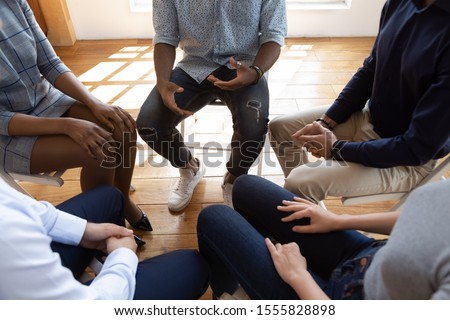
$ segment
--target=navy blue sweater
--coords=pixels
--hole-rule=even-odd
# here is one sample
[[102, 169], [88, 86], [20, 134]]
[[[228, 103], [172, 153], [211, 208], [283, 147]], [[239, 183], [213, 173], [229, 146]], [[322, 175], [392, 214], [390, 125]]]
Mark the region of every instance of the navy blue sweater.
[[419, 0], [388, 0], [383, 9], [381, 17], [380, 30], [371, 53], [362, 66], [352, 78], [326, 113], [330, 118], [339, 123], [348, 119], [352, 113], [362, 109], [368, 100], [374, 128], [381, 138], [364, 142], [348, 142], [341, 146], [341, 156], [344, 160], [374, 167], [383, 168], [404, 165], [421, 165], [432, 159], [440, 158], [450, 152], [450, 0], [437, 0], [427, 8], [421, 8]]

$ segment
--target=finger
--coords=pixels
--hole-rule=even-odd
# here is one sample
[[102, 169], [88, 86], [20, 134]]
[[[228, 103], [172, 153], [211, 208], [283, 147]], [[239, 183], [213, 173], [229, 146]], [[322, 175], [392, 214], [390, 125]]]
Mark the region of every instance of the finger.
[[275, 252], [275, 247], [274, 245], [269, 238], [265, 238], [265, 242], [268, 249], [271, 255]]
[[107, 237], [128, 237], [133, 235], [133, 230], [120, 226], [112, 224], [108, 224], [106, 229], [107, 235]]
[[235, 69], [239, 69], [242, 65], [239, 61], [238, 63], [234, 57], [230, 57], [229, 61], [230, 61], [231, 66], [235, 68]]
[[316, 129], [323, 133], [326, 133], [324, 132], [329, 131], [328, 129], [323, 126], [322, 125], [322, 124], [316, 121], [315, 120], [312, 124]]
[[122, 133], [126, 131], [126, 126], [121, 117], [117, 115], [114, 115], [113, 117], [112, 115], [110, 119], [113, 124], [111, 132], [114, 132], [114, 130], [119, 130], [120, 133]]
[[223, 90], [228, 91], [232, 91], [237, 89], [241, 87], [241, 81], [237, 78], [235, 78], [229, 81], [223, 81], [219, 80], [215, 82], [214, 83], [215, 86]]
[[194, 114], [193, 112], [182, 109], [177, 106], [167, 106], [171, 111], [179, 115], [189, 117], [187, 116], [192, 116]]
[[284, 222], [290, 222], [302, 219], [303, 218], [309, 218], [309, 215], [307, 214], [303, 211], [297, 211], [293, 213], [292, 214], [282, 218], [281, 221]]
[[313, 225], [297, 225], [292, 228], [292, 231], [298, 233], [317, 233], [317, 229], [316, 231]]
[[220, 81], [218, 78], [213, 75], [210, 75], [207, 77], [208, 81], [209, 81], [214, 84], [215, 82]]
[[316, 204], [306, 199], [299, 197], [294, 197], [294, 201], [301, 203], [307, 204], [309, 205], [313, 205]]
[[93, 137], [93, 140], [91, 144], [90, 143], [91, 151], [95, 154], [97, 159], [103, 159], [107, 156], [110, 156], [112, 153], [112, 147], [113, 147], [111, 143], [112, 142], [112, 138], [110, 133], [108, 133], [107, 138], [109, 138], [110, 139], [105, 139], [103, 135], [104, 134], [98, 135]]
[[94, 129], [94, 134], [95, 134], [99, 137], [106, 141], [110, 141], [112, 138], [112, 132], [110, 132], [99, 126], [96, 126]]
[[[284, 200], [281, 202], [285, 205], [297, 205], [295, 206], [303, 205], [304, 203], [304, 201], [298, 201], [300, 200], [304, 200], [303, 199], [298, 197], [294, 197], [293, 200]], [[298, 200], [296, 199], [300, 199]]]
[[108, 132], [102, 128], [98, 128], [92, 137], [96, 144], [101, 146], [105, 144], [105, 143], [109, 143], [114, 140], [112, 136], [112, 133]]
[[177, 88], [172, 92], [177, 93], [182, 93], [184, 90], [184, 88], [177, 86]]
[[101, 159], [103, 158], [103, 154], [100, 150], [96, 144], [92, 145], [88, 144], [86, 150], [91, 157], [96, 160]]
[[174, 113], [179, 115], [189, 117], [187, 116], [192, 116], [194, 113], [190, 111], [179, 108], [175, 101], [174, 97], [173, 96], [169, 96], [164, 99], [164, 105], [170, 110]]
[[124, 125], [123, 132], [128, 131], [134, 131], [135, 129], [135, 122], [133, 118], [132, 118], [130, 114], [121, 108], [117, 106], [116, 107], [116, 112], [121, 123]]
[[320, 152], [324, 150], [323, 146], [318, 147], [316, 146], [312, 146], [309, 148], [309, 152], [312, 154], [318, 154], [320, 158]]
[[101, 117], [100, 122], [101, 123], [107, 128], [108, 128], [108, 131], [111, 132], [114, 130], [114, 124], [112, 120], [106, 116], [102, 114], [100, 117]]
[[293, 134], [292, 137], [297, 138], [301, 136], [307, 134], [311, 134], [309, 133], [314, 132], [313, 130], [313, 126], [310, 124], [308, 124]]
[[308, 148], [308, 149], [313, 147], [319, 150], [323, 149], [323, 145], [322, 141], [324, 141], [325, 140], [323, 135], [303, 135], [298, 137], [297, 138], [297, 139], [299, 142], [301, 144]]
[[293, 202], [284, 200], [283, 203], [284, 204], [277, 207], [279, 211], [285, 212], [302, 210], [306, 208], [307, 206], [307, 204], [297, 202]]
[[92, 153], [94, 153], [96, 159], [105, 159], [106, 157], [106, 152], [102, 151], [104, 150], [108, 150], [108, 147], [103, 144], [97, 142], [94, 144], [89, 146]]
[[291, 251], [295, 251], [299, 250], [299, 246], [298, 245], [296, 242], [291, 242], [285, 245], [285, 247]]
[[132, 132], [136, 130], [137, 126], [135, 119], [133, 118], [129, 112], [120, 108], [120, 111], [124, 120], [124, 121], [127, 125], [128, 129]]
[[312, 155], [313, 156], [317, 158], [322, 158], [323, 157], [320, 153], [316, 152], [314, 152], [310, 150], [310, 151]]
[[92, 158], [96, 160], [97, 158], [96, 154], [95, 153], [91, 151], [91, 149], [89, 145], [88, 145], [84, 147], [83, 146], [84, 151]]

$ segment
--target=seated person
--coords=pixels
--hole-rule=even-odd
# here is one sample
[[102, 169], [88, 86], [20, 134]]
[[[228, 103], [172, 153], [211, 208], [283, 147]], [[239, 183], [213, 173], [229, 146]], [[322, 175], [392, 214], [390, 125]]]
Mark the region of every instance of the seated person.
[[[433, 168], [437, 160], [450, 152], [450, 48], [450, 2], [443, 0], [388, 0], [383, 9], [379, 34], [370, 55], [348, 83], [330, 108], [314, 108], [276, 118], [269, 123], [271, 143], [280, 163], [286, 178], [284, 187], [303, 198], [318, 202], [330, 196], [359, 196], [382, 193], [411, 191]], [[309, 163], [304, 147], [314, 155], [326, 160]]]
[[[101, 186], [79, 195], [63, 203], [56, 208], [45, 202], [39, 202], [12, 189], [0, 178], [0, 274], [4, 275], [0, 289], [0, 299], [38, 299], [108, 299], [121, 300], [128, 299], [163, 300], [178, 299], [196, 299], [202, 296], [209, 284], [207, 265], [197, 250], [180, 250], [161, 255], [138, 263], [136, 252], [137, 245], [134, 240], [132, 230], [124, 228], [124, 198], [118, 189], [111, 186]], [[77, 281], [95, 256], [99, 256], [100, 251], [107, 255], [101, 271], [90, 284], [86, 285]]]
[[[254, 176], [243, 176], [236, 180], [233, 192], [233, 202], [235, 210], [223, 205], [209, 206], [201, 212], [198, 222], [198, 237], [200, 252], [206, 257], [211, 269], [211, 286], [217, 298], [226, 293], [233, 294], [236, 290], [242, 295], [242, 288], [251, 299], [420, 299], [450, 299], [450, 253], [448, 249], [450, 216], [448, 209], [450, 205], [450, 180], [429, 184], [412, 192], [401, 212], [378, 213], [359, 215], [336, 215], [311, 202], [297, 197], [292, 193], [265, 179]], [[375, 240], [353, 229], [390, 235], [389, 240]]]
[[[193, 156], [176, 127], [184, 119], [198, 111], [218, 98], [227, 105], [232, 114], [233, 132], [230, 145], [231, 149], [222, 186], [224, 202], [231, 206], [231, 193], [233, 182], [236, 177], [247, 173], [261, 152], [266, 136], [269, 111], [269, 91], [267, 82], [263, 74], [269, 70], [279, 57], [287, 28], [286, 20], [285, 1], [281, 0], [262, 1], [258, 0], [235, 1], [227, 0], [211, 2], [210, 0], [178, 1], [153, 0], [153, 22], [155, 31], [154, 44], [154, 65], [157, 78], [157, 83], [142, 106], [137, 121], [139, 134], [150, 147], [170, 162], [173, 167], [179, 168], [179, 179], [168, 195], [168, 209], [175, 212], [181, 211], [189, 205], [195, 188], [206, 172], [205, 164]], [[175, 64], [177, 46], [183, 51], [183, 59]]]
[[87, 191], [99, 185], [110, 184], [121, 190], [125, 198], [125, 216], [132, 226], [141, 230], [152, 231], [148, 217], [128, 197], [136, 154], [136, 123], [129, 113], [119, 107], [106, 104], [93, 97], [57, 56], [51, 45], [38, 25], [30, 8], [25, 0], [0, 2], [0, 149], [0, 164], [6, 172], [13, 172], [26, 174], [48, 172], [78, 167], [82, 167], [80, 181], [82, 190]]

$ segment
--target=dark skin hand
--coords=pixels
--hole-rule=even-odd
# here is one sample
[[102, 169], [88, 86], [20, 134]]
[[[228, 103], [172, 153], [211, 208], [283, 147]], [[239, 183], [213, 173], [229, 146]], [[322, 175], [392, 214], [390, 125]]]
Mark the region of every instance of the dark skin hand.
[[223, 81], [219, 79], [213, 75], [209, 75], [207, 79], [217, 87], [223, 90], [228, 91], [233, 91], [250, 85], [254, 83], [258, 76], [256, 72], [252, 69], [245, 65], [238, 63], [232, 56], [230, 59], [230, 64], [236, 69], [237, 73], [236, 77], [229, 81]]

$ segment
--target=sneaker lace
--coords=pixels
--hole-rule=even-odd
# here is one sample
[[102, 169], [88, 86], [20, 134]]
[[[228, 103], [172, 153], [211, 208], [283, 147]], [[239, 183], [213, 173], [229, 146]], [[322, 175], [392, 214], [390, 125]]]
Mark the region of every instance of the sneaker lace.
[[183, 193], [187, 192], [188, 182], [184, 177], [180, 177], [177, 182], [177, 184], [175, 190], [178, 193]]
[[[192, 178], [184, 175], [181, 175], [177, 182], [177, 186], [175, 188], [175, 192], [180, 193], [178, 194], [183, 194], [188, 192], [189, 186], [190, 183]], [[196, 173], [195, 174], [194, 172], [192, 177], [195, 177]], [[190, 175], [190, 171], [188, 174]], [[188, 170], [190, 170], [189, 168]]]

